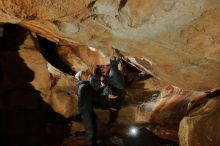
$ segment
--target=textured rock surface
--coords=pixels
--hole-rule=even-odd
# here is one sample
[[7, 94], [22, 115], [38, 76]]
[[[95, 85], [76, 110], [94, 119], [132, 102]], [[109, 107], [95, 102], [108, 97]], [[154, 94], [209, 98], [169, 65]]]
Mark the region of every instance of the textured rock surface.
[[54, 41], [61, 44], [82, 44], [91, 46], [101, 50], [102, 54], [108, 55], [111, 54], [111, 47], [117, 48], [123, 53], [129, 56], [135, 56], [144, 58], [139, 62], [149, 70], [151, 74], [162, 80], [171, 84], [185, 89], [200, 90], [209, 90], [213, 88], [218, 88], [220, 84], [220, 77], [219, 72], [220, 68], [219, 57], [219, 21], [220, 14], [219, 12], [220, 4], [219, 0], [203, 0], [199, 1], [193, 0], [189, 1], [181, 0], [160, 1], [156, 0], [149, 0], [145, 1], [137, 0], [111, 0], [107, 1], [103, 0], [82, 0], [78, 1], [66, 0], [47, 0], [43, 1], [27, 0], [23, 0], [19, 1], [15, 0], [2, 0], [0, 4], [1, 9], [0, 14], [0, 21], [3, 22], [17, 23]]
[[[75, 88], [74, 83], [70, 78], [60, 71], [55, 74], [53, 74], [54, 72], [50, 73], [48, 70], [48, 65], [47, 61], [43, 57], [37, 49], [36, 51], [36, 46], [35, 46], [31, 48], [27, 48], [28, 46], [24, 43], [20, 48], [19, 52], [19, 56], [23, 59], [28, 68], [32, 70], [34, 73], [34, 79], [29, 83], [37, 90], [41, 92], [42, 99], [53, 108], [54, 111], [62, 115], [62, 116], [69, 117], [76, 113], [77, 106], [76, 105], [76, 101], [74, 89]], [[30, 40], [27, 37], [26, 41]], [[12, 59], [9, 56], [8, 59]], [[25, 78], [25, 76], [24, 76], [20, 78]], [[13, 68], [10, 69], [13, 70]]]
[[[12, 51], [8, 51], [1, 53], [1, 64], [2, 80], [0, 83], [1, 90], [0, 93], [2, 95], [10, 96], [8, 98], [12, 98], [10, 104], [10, 99], [9, 99], [8, 104], [14, 107], [13, 102], [16, 104], [16, 102], [20, 101], [23, 108], [28, 108], [33, 105], [38, 106], [38, 101], [31, 101], [31, 97], [27, 100], [30, 93], [35, 94], [36, 91], [38, 91], [40, 95], [39, 95], [45, 103], [49, 104], [53, 109], [53, 110], [62, 115], [66, 117], [72, 116], [76, 111], [77, 105], [76, 107], [76, 102], [74, 88], [74, 82], [70, 80], [70, 78], [63, 73], [59, 72], [55, 75], [50, 73], [48, 70], [47, 62], [40, 52], [37, 49], [34, 43], [34, 39], [28, 34], [24, 42], [20, 47], [16, 48], [17, 50]], [[28, 97], [24, 96], [24, 100], [21, 96], [24, 94], [26, 89], [28, 93]], [[21, 93], [17, 95], [17, 96], [13, 94], [12, 96], [7, 92], [11, 92], [15, 92]], [[16, 37], [21, 37], [18, 33]], [[5, 104], [3, 100], [2, 105]], [[13, 41], [10, 43], [15, 44]], [[13, 33], [16, 33], [15, 29]]]
[[[118, 49], [124, 55], [137, 67], [141, 70], [151, 74], [163, 82], [161, 83], [154, 79], [150, 79], [144, 82], [138, 82], [130, 87], [127, 92], [131, 96], [127, 98], [134, 104], [121, 110], [119, 121], [122, 122], [145, 121], [155, 122], [163, 124], [172, 125], [176, 131], [181, 120], [179, 134], [180, 144], [185, 146], [204, 145], [219, 145], [219, 134], [212, 129], [219, 129], [219, 102], [218, 98], [207, 100], [200, 105], [200, 100], [207, 94], [202, 91], [209, 90], [220, 87], [220, 20], [220, 0], [160, 0], [76, 0], [2, 0], [0, 3], [0, 22], [7, 23], [16, 23], [34, 32], [46, 38], [63, 46], [58, 48], [58, 52], [72, 67], [76, 71], [94, 66], [96, 64], [105, 64], [109, 58], [105, 57], [111, 55], [113, 51], [112, 48]], [[37, 93], [37, 98], [42, 97], [44, 101], [50, 105], [55, 111], [66, 117], [70, 116], [76, 112], [76, 104], [74, 94], [73, 82], [69, 79], [67, 75], [59, 71], [53, 71], [49, 73], [47, 69], [47, 62], [36, 49], [32, 39], [26, 39], [19, 51], [8, 52], [1, 54], [0, 87], [0, 94], [7, 98], [3, 98], [0, 107], [14, 108], [37, 109], [41, 102], [36, 98], [28, 98], [38, 90], [41, 94]], [[146, 94], [151, 95], [164, 88], [160, 94], [159, 98], [154, 98], [151, 102]], [[177, 134], [172, 137], [162, 135], [160, 131], [153, 131], [162, 137], [178, 140]], [[107, 120], [106, 111], [99, 111], [103, 119]], [[139, 101], [148, 100], [139, 107], [135, 105]], [[167, 84], [175, 85], [165, 88]], [[21, 98], [14, 100], [19, 95]], [[131, 113], [131, 117], [127, 115], [127, 113]], [[15, 65], [15, 69], [10, 67]]]
[[183, 146], [198, 146], [216, 146], [220, 144], [220, 138], [219, 140], [220, 135], [219, 130], [219, 116], [220, 118], [219, 107], [220, 102], [219, 97], [215, 98], [214, 98], [204, 102], [199, 106], [190, 112], [188, 116], [184, 117], [180, 124], [179, 133], [180, 144]]
[[78, 45], [80, 46], [61, 46], [57, 48], [58, 52], [59, 55], [70, 64], [72, 69], [76, 71], [89, 69], [90, 70], [96, 66], [94, 65], [105, 65], [109, 61], [109, 57], [105, 57], [99, 53], [97, 49], [93, 48], [91, 48], [91, 49], [84, 45], [85, 46], [81, 45], [82, 46]]
[[178, 124], [181, 119], [187, 114], [188, 110], [189, 107], [190, 109], [190, 104], [191, 102], [204, 97], [206, 94], [203, 92], [198, 92], [186, 91], [176, 87], [168, 86], [162, 90], [160, 94], [157, 98], [159, 98], [155, 104], [154, 108], [153, 109], [149, 120], [153, 122], [174, 124]]
[[[209, 93], [199, 92], [185, 91], [176, 87], [169, 86], [163, 89], [159, 95], [157, 100], [145, 103], [140, 107], [140, 112], [136, 115], [142, 117], [142, 121], [149, 121], [152, 123], [161, 123], [162, 127], [156, 128], [151, 129], [154, 133], [163, 137], [167, 139], [176, 140], [180, 140], [180, 145], [185, 146], [190, 146], [199, 145], [210, 146], [208, 145], [217, 146], [219, 143], [219, 132], [214, 130], [219, 128], [219, 123], [218, 125], [219, 119], [219, 90], [214, 92]], [[167, 128], [164, 133], [163, 131], [163, 126]], [[145, 111], [148, 116], [144, 115]], [[151, 108], [148, 107], [152, 104]], [[178, 135], [174, 134], [178, 132]]]

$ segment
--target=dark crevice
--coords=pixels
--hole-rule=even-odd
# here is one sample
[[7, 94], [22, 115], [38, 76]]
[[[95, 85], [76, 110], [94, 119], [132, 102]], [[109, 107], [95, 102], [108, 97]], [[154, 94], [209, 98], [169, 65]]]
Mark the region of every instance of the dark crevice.
[[119, 11], [126, 5], [127, 1], [128, 0], [121, 0], [119, 4], [119, 6], [118, 11]]
[[38, 39], [40, 51], [46, 60], [52, 65], [61, 71], [67, 74], [71, 75], [75, 75], [75, 71], [72, 70], [70, 66], [66, 61], [61, 58], [57, 51], [57, 49], [58, 45], [55, 43], [48, 40], [47, 39], [40, 36], [38, 36]]
[[142, 72], [141, 71], [127, 62], [123, 60], [123, 64], [126, 69], [132, 72], [138, 73]]
[[26, 37], [28, 33], [27, 29], [24, 28], [19, 26], [20, 25], [11, 24], [7, 23], [2, 26], [3, 28], [3, 37], [1, 39], [2, 42], [1, 43], [0, 51], [2, 52], [7, 51], [17, 51], [19, 46], [23, 43], [26, 38]]
[[213, 98], [219, 96], [220, 96], [220, 90], [215, 90], [217, 91], [211, 92], [209, 93], [209, 92], [206, 92], [210, 94], [207, 95], [204, 97], [206, 98]]
[[93, 1], [88, 4], [88, 8], [91, 9], [94, 5], [96, 2], [96, 0]]
[[[146, 73], [144, 73], [136, 67], [132, 65], [128, 62], [125, 60], [121, 61], [123, 62], [123, 73], [125, 76], [125, 81], [128, 80], [130, 80], [131, 76], [133, 76], [133, 78], [137, 78], [134, 80], [139, 81], [143, 81], [148, 79], [154, 76], [151, 75]], [[129, 84], [131, 83], [127, 83], [125, 84]], [[129, 79], [126, 79], [127, 78]]]

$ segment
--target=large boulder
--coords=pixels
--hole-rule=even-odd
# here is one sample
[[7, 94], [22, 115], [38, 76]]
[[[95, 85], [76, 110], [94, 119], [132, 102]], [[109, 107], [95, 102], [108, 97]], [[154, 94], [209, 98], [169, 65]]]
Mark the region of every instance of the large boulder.
[[187, 114], [188, 108], [188, 107], [192, 101], [196, 100], [198, 98], [202, 98], [207, 94], [203, 92], [196, 92], [183, 90], [177, 87], [169, 86], [168, 86], [161, 90], [159, 97], [158, 95], [157, 99], [158, 98], [152, 111], [149, 119], [151, 122], [168, 123], [178, 124], [183, 117]]
[[[75, 82], [71, 80], [70, 76], [65, 74], [61, 70], [55, 75], [51, 72], [49, 70], [47, 61], [39, 51], [36, 45], [36, 39], [32, 37], [29, 33], [23, 34], [20, 27], [12, 26], [15, 34], [12, 36], [16, 36], [8, 43], [14, 44], [6, 47], [13, 47], [1, 53], [0, 59], [1, 61], [0, 68], [1, 66], [1, 80], [0, 85], [1, 89], [0, 93], [3, 97], [2, 98], [2, 103], [0, 108], [25, 108], [23, 109], [41, 108], [41, 102], [48, 105], [56, 112], [65, 117], [70, 117], [78, 111], [76, 109], [75, 86], [74, 87]], [[15, 38], [21, 38], [22, 35], [24, 35], [24, 41], [20, 46], [16, 46]], [[37, 98], [32, 97], [31, 96], [37, 94]], [[20, 32], [22, 33], [15, 33]]]
[[216, 146], [220, 144], [220, 133], [218, 129], [220, 128], [219, 122], [220, 116], [220, 105], [219, 107], [220, 102], [219, 95], [218, 96], [209, 100], [205, 100], [205, 102], [202, 102], [191, 111], [190, 111], [188, 115], [184, 117], [180, 123], [179, 132], [180, 145], [183, 146]]

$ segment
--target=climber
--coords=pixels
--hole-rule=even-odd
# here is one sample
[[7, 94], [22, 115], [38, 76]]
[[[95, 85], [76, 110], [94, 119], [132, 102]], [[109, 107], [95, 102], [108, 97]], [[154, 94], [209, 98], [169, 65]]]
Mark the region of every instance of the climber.
[[95, 99], [96, 93], [90, 84], [88, 80], [88, 73], [84, 71], [78, 71], [80, 72], [76, 73], [75, 77], [79, 82], [77, 85], [78, 91], [77, 96], [78, 94], [78, 109], [83, 123], [85, 127], [86, 133], [86, 141], [88, 146], [96, 146], [96, 140], [99, 129], [98, 119], [93, 109], [93, 100]]
[[103, 84], [106, 86], [102, 87], [102, 91], [100, 95], [100, 97], [98, 101], [99, 104], [98, 104], [102, 109], [106, 109], [109, 110], [109, 120], [108, 124], [112, 124], [117, 121], [118, 113], [121, 108], [123, 98], [122, 97], [122, 92], [124, 88], [124, 80], [122, 74], [118, 69], [118, 66], [120, 59], [119, 57], [115, 57], [112, 59], [110, 59], [110, 61], [109, 65], [104, 65], [102, 68], [103, 73], [104, 71], [104, 75], [102, 75], [103, 79], [104, 79]]
[[[112, 101], [115, 106], [115, 108], [111, 108], [110, 111], [109, 120], [109, 124], [116, 122], [116, 119], [117, 121], [119, 111], [121, 108], [123, 97], [124, 81], [123, 75], [122, 75], [121, 71], [118, 70], [118, 66], [121, 59], [122, 58], [118, 56], [111, 59], [110, 60], [110, 70], [108, 74], [107, 73], [108, 80], [108, 84], [112, 91], [111, 91], [113, 96], [112, 99], [109, 97], [111, 101]], [[115, 99], [113, 98], [116, 97]]]
[[88, 82], [89, 81], [91, 86], [92, 86], [95, 91], [99, 91], [102, 85], [101, 84], [101, 80], [102, 72], [100, 67], [98, 66], [97, 65], [95, 69], [94, 67], [93, 73], [89, 74], [88, 78]]
[[110, 70], [108, 74], [108, 84], [111, 86], [120, 90], [123, 90], [124, 88], [124, 79], [122, 73], [119, 71], [118, 66], [121, 59], [121, 57], [117, 56], [117, 57], [112, 58], [114, 59], [110, 59]]
[[110, 111], [109, 118], [109, 123], [114, 123], [117, 119], [119, 110], [121, 109], [122, 95], [122, 91], [124, 87], [124, 82], [123, 77], [121, 73], [118, 69], [118, 66], [120, 59], [119, 57], [114, 57], [114, 58], [110, 60], [110, 64], [108, 65], [103, 66], [103, 70], [104, 74], [103, 76], [100, 67], [98, 66], [94, 69], [93, 73], [89, 74], [88, 79], [88, 80], [90, 84], [96, 92], [96, 95], [93, 96], [93, 107], [108, 110]]

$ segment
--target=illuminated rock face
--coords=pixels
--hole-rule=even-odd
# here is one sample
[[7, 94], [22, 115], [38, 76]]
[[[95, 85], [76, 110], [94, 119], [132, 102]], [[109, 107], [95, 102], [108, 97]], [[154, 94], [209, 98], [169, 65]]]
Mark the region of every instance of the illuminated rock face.
[[[14, 107], [16, 108], [20, 106], [23, 108], [34, 108], [35, 106], [39, 108], [38, 100], [41, 100], [48, 104], [52, 107], [54, 111], [66, 117], [69, 117], [76, 113], [76, 101], [74, 89], [74, 82], [69, 79], [69, 78], [64, 76], [64, 74], [59, 72], [55, 77], [49, 72], [47, 66], [47, 62], [40, 52], [36, 48], [33, 42], [33, 40], [28, 34], [27, 38], [21, 46], [17, 50], [11, 51], [7, 51], [1, 54], [0, 61], [1, 59], [1, 70], [3, 75], [0, 84], [1, 89], [0, 94], [4, 95], [8, 98], [8, 102], [3, 100], [0, 106], [2, 108], [8, 107], [9, 109]], [[39, 99], [35, 101], [32, 101], [33, 95], [37, 93], [34, 92], [39, 92]], [[18, 103], [21, 102], [21, 105], [15, 105]], [[11, 95], [10, 92], [16, 92]], [[6, 106], [3, 105], [6, 104]]]
[[180, 124], [179, 133], [180, 145], [187, 146], [200, 145], [209, 146], [207, 145], [212, 145], [214, 146], [219, 144], [220, 143], [219, 136], [219, 132], [216, 130], [220, 128], [218, 123], [219, 123], [220, 112], [219, 111], [219, 105], [220, 103], [219, 96], [216, 97], [218, 98], [214, 98], [204, 102], [199, 106], [190, 112], [188, 116], [184, 117]]
[[[219, 144], [219, 136], [218, 132], [214, 132], [214, 129], [219, 129], [219, 123], [218, 125], [220, 115], [219, 108], [219, 100], [220, 90], [213, 92], [209, 93], [190, 91], [183, 90], [179, 88], [175, 87], [168, 86], [163, 88], [155, 101], [148, 102], [142, 105], [142, 112], [136, 115], [142, 116], [142, 121], [147, 121], [151, 123], [160, 123], [161, 125], [165, 125], [166, 132], [163, 132], [162, 127], [151, 130], [158, 135], [167, 139], [179, 140], [180, 145], [184, 146], [205, 145], [203, 146], [213, 145], [214, 146]], [[153, 106], [150, 111], [146, 110], [149, 109], [149, 104], [153, 104]], [[148, 112], [148, 116], [143, 116], [145, 112]]]
[[43, 1], [25, 0], [17, 1], [9, 0], [0, 2], [1, 11], [0, 12], [0, 22], [17, 23], [41, 35], [58, 43], [63, 44], [75, 45], [80, 44], [92, 46], [100, 50], [103, 54], [108, 56], [111, 52], [110, 48], [113, 47], [120, 50], [124, 54], [128, 56], [135, 56], [145, 58], [140, 63], [152, 74], [159, 79], [184, 89], [197, 90], [208, 90], [219, 87], [220, 83], [220, 76], [219, 71], [220, 67], [219, 58], [219, 32], [220, 4], [219, 0], [203, 0], [199, 1], [193, 0], [189, 1], [181, 0], [161, 0], [149, 0], [145, 1], [139, 0], [80, 0], [76, 1], [68, 0], [56, 0], [52, 1], [48, 0]]

